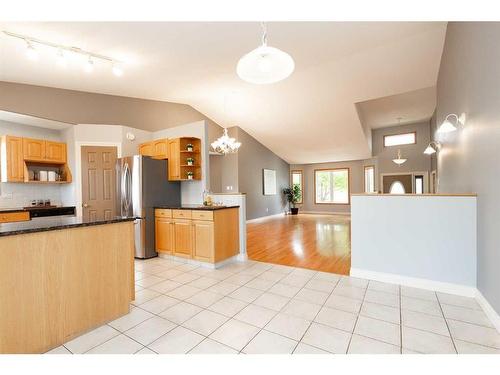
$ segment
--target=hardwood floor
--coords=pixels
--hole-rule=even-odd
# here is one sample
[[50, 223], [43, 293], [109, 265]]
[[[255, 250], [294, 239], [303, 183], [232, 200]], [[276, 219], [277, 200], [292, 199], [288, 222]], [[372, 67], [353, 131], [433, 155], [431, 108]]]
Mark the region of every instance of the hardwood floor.
[[350, 232], [350, 215], [322, 215], [300, 214], [295, 216], [290, 215], [267, 218], [247, 224], [247, 249], [248, 257], [253, 260], [336, 273], [345, 275], [349, 275], [351, 259]]

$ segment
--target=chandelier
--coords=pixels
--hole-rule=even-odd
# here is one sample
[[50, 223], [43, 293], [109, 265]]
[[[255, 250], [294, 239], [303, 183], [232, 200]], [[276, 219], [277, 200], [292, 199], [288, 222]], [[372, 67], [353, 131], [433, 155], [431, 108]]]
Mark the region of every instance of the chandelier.
[[226, 127], [222, 136], [215, 141], [211, 143], [212, 149], [216, 152], [224, 155], [238, 152], [239, 147], [241, 146], [241, 142], [236, 142], [236, 139], [228, 136]]

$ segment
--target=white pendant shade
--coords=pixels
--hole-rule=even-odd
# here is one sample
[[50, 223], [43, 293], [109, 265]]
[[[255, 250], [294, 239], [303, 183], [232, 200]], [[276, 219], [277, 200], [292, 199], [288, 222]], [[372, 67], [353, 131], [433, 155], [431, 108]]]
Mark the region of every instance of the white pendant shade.
[[424, 149], [424, 154], [431, 155], [435, 153], [437, 151], [429, 144], [425, 150]]
[[438, 130], [438, 133], [449, 133], [454, 131], [457, 129], [455, 125], [452, 124], [449, 120], [445, 120], [441, 125]]
[[392, 160], [395, 164], [400, 165], [404, 164], [407, 160], [408, 159], [402, 158], [401, 153], [401, 152], [402, 151], [398, 150], [397, 158]]
[[237, 74], [241, 79], [250, 83], [259, 84], [268, 84], [280, 81], [288, 77], [294, 70], [295, 65], [292, 57], [288, 54], [276, 48], [265, 45], [262, 45], [242, 57], [239, 61], [237, 67]]

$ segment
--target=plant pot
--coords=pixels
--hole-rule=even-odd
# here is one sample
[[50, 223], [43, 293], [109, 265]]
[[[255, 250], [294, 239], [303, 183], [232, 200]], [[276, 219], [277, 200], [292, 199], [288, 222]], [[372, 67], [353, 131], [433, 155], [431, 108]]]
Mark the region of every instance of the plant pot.
[[189, 175], [186, 177], [190, 180], [194, 179], [193, 178], [193, 175]]
[[293, 215], [297, 215], [299, 210], [299, 208], [297, 207], [293, 207], [295, 208], [291, 208], [291, 214]]

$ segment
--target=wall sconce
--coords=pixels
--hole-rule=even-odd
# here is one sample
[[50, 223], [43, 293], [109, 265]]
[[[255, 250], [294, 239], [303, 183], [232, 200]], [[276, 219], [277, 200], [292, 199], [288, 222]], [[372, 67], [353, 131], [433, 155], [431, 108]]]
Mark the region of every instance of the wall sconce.
[[[459, 126], [460, 125], [464, 125], [464, 118], [463, 120], [461, 115], [460, 119], [456, 114], [448, 114], [443, 122], [438, 129], [437, 132], [441, 134], [446, 133], [448, 133], [456, 131]], [[448, 119], [451, 117], [455, 118], [455, 124], [454, 124]]]
[[427, 155], [431, 155], [437, 152], [438, 148], [440, 147], [440, 143], [438, 142], [433, 141], [429, 143], [426, 149], [425, 149], [423, 153]]

